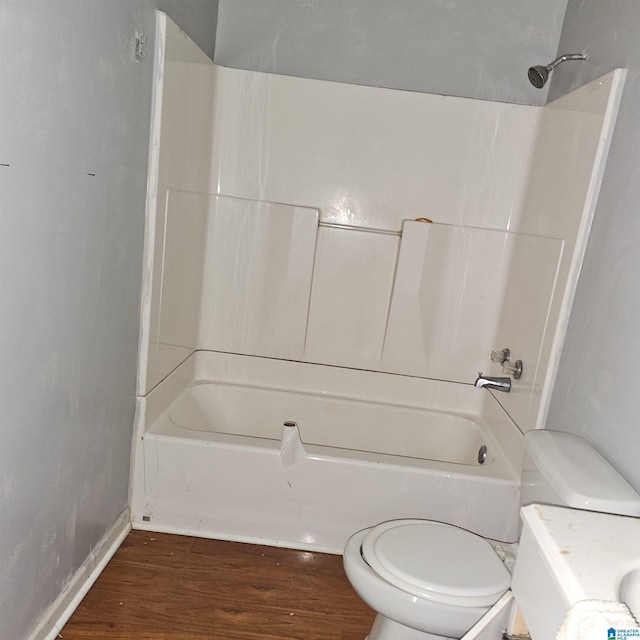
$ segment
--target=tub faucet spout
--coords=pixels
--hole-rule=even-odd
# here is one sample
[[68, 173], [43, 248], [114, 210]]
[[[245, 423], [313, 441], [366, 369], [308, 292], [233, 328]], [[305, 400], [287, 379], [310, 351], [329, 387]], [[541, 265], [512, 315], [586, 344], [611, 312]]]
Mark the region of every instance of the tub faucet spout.
[[495, 377], [485, 376], [481, 373], [479, 373], [474, 385], [479, 388], [487, 388], [505, 392], [510, 392], [511, 386], [511, 377]]

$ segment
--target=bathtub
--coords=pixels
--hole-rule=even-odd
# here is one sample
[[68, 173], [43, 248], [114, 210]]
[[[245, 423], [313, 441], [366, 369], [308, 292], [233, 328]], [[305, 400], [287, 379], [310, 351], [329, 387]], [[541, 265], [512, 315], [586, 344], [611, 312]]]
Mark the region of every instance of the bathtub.
[[516, 540], [522, 435], [490, 393], [468, 385], [258, 357], [202, 351], [193, 354], [150, 393], [138, 400], [132, 506], [134, 527], [340, 553], [352, 532], [390, 518], [424, 517], [459, 525], [491, 538], [508, 542]]

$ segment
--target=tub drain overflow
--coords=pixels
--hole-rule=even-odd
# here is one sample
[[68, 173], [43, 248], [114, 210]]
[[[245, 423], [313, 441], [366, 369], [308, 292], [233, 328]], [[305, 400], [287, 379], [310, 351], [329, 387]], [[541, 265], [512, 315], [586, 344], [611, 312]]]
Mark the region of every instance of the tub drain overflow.
[[487, 449], [486, 445], [482, 445], [479, 449], [477, 459], [479, 464], [483, 464], [486, 460], [487, 456]]
[[306, 452], [301, 440], [297, 423], [294, 421], [285, 421], [283, 424], [280, 446], [280, 458], [284, 468], [293, 465], [306, 457]]

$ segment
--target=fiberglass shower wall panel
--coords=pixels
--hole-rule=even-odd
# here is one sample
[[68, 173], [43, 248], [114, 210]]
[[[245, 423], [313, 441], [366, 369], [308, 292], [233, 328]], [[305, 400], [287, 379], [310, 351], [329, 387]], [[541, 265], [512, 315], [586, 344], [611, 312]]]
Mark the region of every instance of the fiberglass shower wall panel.
[[399, 239], [396, 235], [330, 227], [320, 229], [314, 274], [306, 344], [304, 356], [305, 361], [368, 369], [379, 369], [381, 353]]
[[206, 64], [167, 60], [165, 64], [165, 69], [159, 175], [160, 184], [169, 188], [180, 189], [205, 193], [210, 192], [211, 166], [211, 150], [213, 143], [214, 90], [216, 67], [210, 63]]
[[386, 371], [463, 382], [471, 381], [484, 362], [494, 338], [495, 327], [500, 310], [505, 269], [508, 264], [510, 248], [509, 234], [501, 231], [408, 221], [404, 225], [387, 327], [381, 368]]
[[[522, 430], [545, 426], [548, 407], [569, 317], [601, 183], [625, 78], [626, 70], [615, 70], [541, 108], [541, 112], [529, 178], [516, 231], [548, 238], [564, 243], [557, 271], [556, 281], [549, 304], [545, 303], [548, 313], [544, 332], [540, 336], [538, 321], [534, 323], [517, 310], [527, 301], [523, 299], [535, 274], [520, 267], [514, 262], [506, 283], [503, 311], [499, 321], [496, 348], [510, 347], [514, 357], [522, 359], [525, 367], [522, 378], [514, 383], [511, 394], [501, 396], [500, 401]], [[500, 366], [488, 364], [486, 374], [499, 374]], [[544, 265], [545, 278], [549, 278], [551, 265]]]
[[176, 24], [161, 12], [157, 12], [154, 60], [154, 86], [148, 180], [140, 339], [140, 352], [137, 389], [138, 395], [143, 395], [173, 370], [185, 357], [198, 348], [198, 324], [202, 283], [202, 264], [209, 203], [214, 97], [216, 67]]
[[166, 191], [164, 201], [159, 201], [154, 256], [150, 327], [150, 345], [148, 357], [147, 385], [150, 390], [197, 348], [199, 336], [199, 322], [205, 258], [205, 244], [211, 198], [207, 195], [185, 192]]
[[227, 68], [217, 68], [213, 173], [216, 193], [319, 208], [322, 222], [399, 231], [403, 220], [425, 216], [444, 223], [507, 229], [518, 213], [529, 164], [529, 152], [535, 131], [537, 108], [533, 107], [291, 77]]
[[[513, 379], [509, 399], [504, 400], [500, 397], [501, 403], [522, 404], [528, 407], [531, 381], [535, 378], [537, 361], [550, 318], [555, 293], [558, 286], [558, 276], [566, 246], [565, 240], [558, 238], [515, 233], [509, 235], [512, 242], [511, 259], [506, 270], [508, 276], [505, 283], [504, 296], [496, 326], [501, 331], [500, 338], [495, 340], [496, 349], [511, 348], [512, 360], [520, 359], [523, 363], [522, 377], [518, 380]], [[510, 416], [524, 431], [529, 423], [521, 413]], [[499, 365], [493, 365], [493, 374], [504, 375]], [[490, 368], [489, 359], [485, 357], [484, 369]]]
[[300, 359], [303, 353], [318, 223], [318, 211], [314, 209], [218, 196], [211, 198], [212, 205], [207, 240], [207, 254], [204, 280], [202, 318], [200, 328], [200, 348], [288, 359]]

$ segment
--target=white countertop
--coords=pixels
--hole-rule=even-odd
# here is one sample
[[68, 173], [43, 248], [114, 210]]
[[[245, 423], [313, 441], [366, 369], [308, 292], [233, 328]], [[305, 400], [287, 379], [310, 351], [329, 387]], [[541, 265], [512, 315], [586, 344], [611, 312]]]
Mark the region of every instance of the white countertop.
[[512, 589], [534, 639], [553, 638], [567, 611], [576, 603], [585, 600], [624, 601], [636, 618], [640, 618], [640, 518], [615, 515], [541, 504], [532, 504], [520, 509], [524, 526], [513, 576]]
[[523, 508], [520, 513], [524, 523], [529, 526], [559, 584], [563, 586], [565, 596], [569, 604], [586, 599], [618, 600], [618, 587], [621, 580], [628, 571], [635, 566], [640, 566], [640, 518], [628, 517], [547, 505], [532, 504]]

